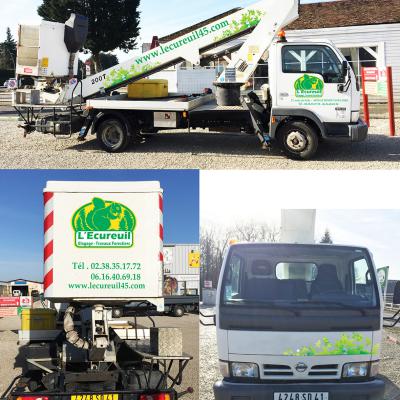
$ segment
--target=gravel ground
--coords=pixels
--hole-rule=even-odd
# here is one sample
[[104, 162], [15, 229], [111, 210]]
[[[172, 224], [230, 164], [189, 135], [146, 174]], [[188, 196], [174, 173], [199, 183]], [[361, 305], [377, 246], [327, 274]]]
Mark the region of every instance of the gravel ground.
[[[198, 340], [199, 334], [198, 319], [198, 315], [192, 314], [187, 314], [181, 318], [177, 318], [165, 316], [157, 316], [153, 317], [158, 327], [177, 327], [183, 329], [183, 338], [184, 352], [194, 357], [185, 370], [183, 382], [181, 386], [177, 388], [178, 392], [185, 391], [189, 386], [194, 389], [194, 393], [184, 396], [183, 399], [190, 400], [195, 400], [199, 398], [199, 344]], [[20, 326], [20, 321], [19, 317], [0, 318], [0, 396], [11, 382], [13, 378], [19, 375], [21, 371], [16, 360], [18, 353], [18, 330]], [[138, 318], [138, 324], [145, 326], [150, 326], [150, 321], [146, 318]]]
[[[222, 378], [219, 371], [216, 337], [216, 331], [215, 327], [207, 327], [201, 326], [200, 329], [200, 396], [202, 400], [214, 400], [213, 389], [213, 384]], [[394, 328], [392, 329], [385, 329], [383, 336], [384, 338], [382, 345], [382, 359], [380, 367], [381, 376], [386, 382], [385, 400], [400, 400], [400, 345], [392, 343], [386, 336], [394, 336], [400, 341], [400, 328]], [[204, 308], [201, 312], [207, 315], [213, 314], [213, 308]]]
[[1, 364], [0, 373], [0, 397], [14, 377], [18, 376], [21, 372], [21, 368], [16, 365], [16, 357], [18, 353], [18, 330], [20, 326], [20, 317], [8, 317], [0, 319], [0, 366]]
[[[119, 169], [123, 168], [142, 169], [396, 169], [400, 168], [400, 137], [392, 138], [386, 136], [388, 131], [388, 121], [384, 119], [373, 119], [369, 139], [363, 143], [322, 143], [317, 159], [309, 162], [298, 162], [286, 159], [277, 148], [267, 151], [262, 150], [256, 137], [237, 134], [222, 135], [218, 134], [177, 132], [173, 133], [166, 133], [149, 137], [145, 143], [131, 146], [126, 153], [113, 155], [103, 152], [92, 135], [85, 143], [78, 143], [75, 137], [68, 139], [55, 139], [50, 135], [34, 133], [24, 140], [21, 129], [17, 129], [17, 121], [0, 120], [0, 169], [73, 169], [77, 168], [88, 169]], [[398, 130], [400, 134], [400, 120], [397, 120]]]

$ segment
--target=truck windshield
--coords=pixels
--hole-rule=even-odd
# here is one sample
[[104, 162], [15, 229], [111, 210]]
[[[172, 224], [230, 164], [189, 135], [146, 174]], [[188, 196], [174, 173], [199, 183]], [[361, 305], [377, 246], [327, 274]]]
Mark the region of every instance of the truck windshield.
[[377, 285], [373, 268], [368, 252], [363, 249], [335, 246], [309, 245], [248, 245], [233, 246], [229, 253], [225, 270], [222, 289], [223, 305], [243, 306], [284, 307], [319, 308], [324, 307], [357, 309], [376, 308], [378, 304]]

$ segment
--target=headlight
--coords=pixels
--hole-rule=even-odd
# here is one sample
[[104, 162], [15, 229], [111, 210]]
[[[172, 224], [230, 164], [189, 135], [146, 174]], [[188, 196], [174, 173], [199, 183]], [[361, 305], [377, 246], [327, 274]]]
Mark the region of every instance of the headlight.
[[362, 362], [360, 363], [349, 363], [344, 365], [342, 375], [343, 378], [348, 378], [367, 377], [368, 375], [369, 367], [369, 363], [367, 362]]
[[253, 378], [258, 378], [259, 374], [258, 365], [253, 363], [249, 363], [233, 362], [231, 365], [232, 376], [234, 377]]
[[228, 378], [230, 376], [229, 367], [229, 363], [224, 361], [219, 361], [219, 366], [221, 375], [225, 378]]

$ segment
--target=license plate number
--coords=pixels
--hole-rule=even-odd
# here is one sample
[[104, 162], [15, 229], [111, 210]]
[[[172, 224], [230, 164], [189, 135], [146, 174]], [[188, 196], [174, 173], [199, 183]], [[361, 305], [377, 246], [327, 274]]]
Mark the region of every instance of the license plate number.
[[293, 392], [291, 393], [275, 393], [274, 396], [274, 400], [329, 400], [329, 394], [324, 392]]
[[118, 400], [118, 394], [87, 394], [83, 395], [73, 395], [71, 396], [71, 400]]

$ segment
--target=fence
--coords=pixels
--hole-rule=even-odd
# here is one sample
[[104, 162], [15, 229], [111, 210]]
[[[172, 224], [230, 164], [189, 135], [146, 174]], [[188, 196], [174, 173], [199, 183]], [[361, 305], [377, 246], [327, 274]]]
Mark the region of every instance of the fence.
[[11, 106], [12, 104], [12, 92], [5, 89], [0, 89], [0, 106]]

